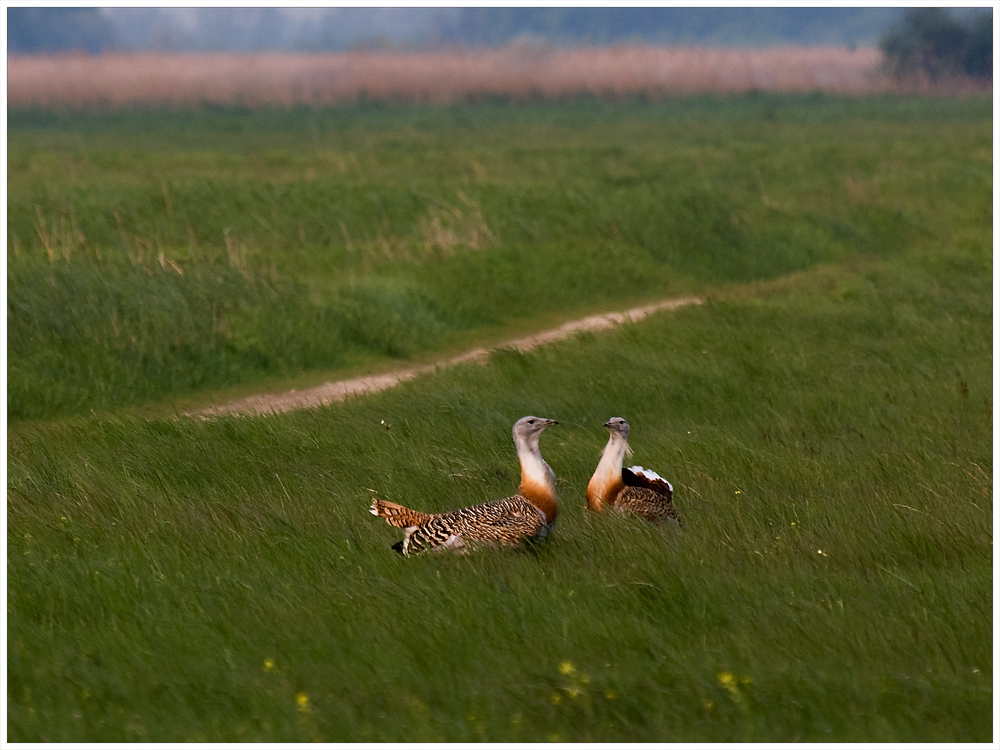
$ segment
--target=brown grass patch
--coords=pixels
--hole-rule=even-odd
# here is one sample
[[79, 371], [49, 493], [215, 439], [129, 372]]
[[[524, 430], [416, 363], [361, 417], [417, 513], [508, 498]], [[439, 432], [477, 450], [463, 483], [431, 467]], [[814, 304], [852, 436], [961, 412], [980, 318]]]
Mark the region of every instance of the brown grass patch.
[[492, 95], [517, 99], [585, 94], [607, 97], [705, 92], [778, 91], [822, 91], [860, 94], [892, 87], [879, 72], [881, 53], [875, 48], [793, 47], [750, 50], [731, 49], [630, 47], [561, 49], [517, 45], [499, 49], [470, 51], [410, 53], [358, 52], [335, 54], [177, 54], [21, 56], [8, 58], [8, 106], [17, 107], [60, 105], [73, 107], [148, 104], [187, 106], [205, 103], [252, 106], [333, 105], [360, 98], [445, 103]]
[[455, 205], [439, 200], [429, 207], [428, 215], [420, 221], [421, 234], [425, 248], [430, 253], [449, 254], [458, 248], [468, 248], [474, 250], [484, 249], [496, 243], [496, 237], [486, 223], [479, 204], [458, 191], [456, 195], [460, 203]]

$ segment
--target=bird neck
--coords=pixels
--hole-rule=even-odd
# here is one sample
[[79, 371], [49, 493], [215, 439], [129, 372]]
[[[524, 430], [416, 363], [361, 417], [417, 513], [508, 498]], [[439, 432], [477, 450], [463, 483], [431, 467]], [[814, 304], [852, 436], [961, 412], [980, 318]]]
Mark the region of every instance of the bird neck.
[[587, 497], [588, 507], [592, 510], [601, 511], [605, 502], [611, 502], [614, 497], [624, 486], [622, 475], [623, 460], [627, 449], [627, 441], [616, 433], [612, 433], [603, 453], [600, 461], [587, 487]]
[[558, 511], [555, 488], [555, 479], [553, 470], [542, 457], [536, 440], [529, 442], [515, 437], [515, 442], [521, 467], [521, 481], [518, 492], [527, 499], [545, 515], [546, 523], [551, 525], [555, 522]]

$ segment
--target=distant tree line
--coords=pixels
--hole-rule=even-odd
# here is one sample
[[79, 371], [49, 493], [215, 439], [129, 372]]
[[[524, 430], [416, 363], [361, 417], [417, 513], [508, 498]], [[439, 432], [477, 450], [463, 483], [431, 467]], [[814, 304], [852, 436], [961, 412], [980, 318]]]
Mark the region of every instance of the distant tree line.
[[424, 49], [439, 46], [498, 47], [516, 40], [562, 46], [627, 44], [732, 46], [755, 47], [783, 44], [810, 45], [842, 45], [875, 44], [885, 29], [898, 20], [901, 8], [777, 8], [583, 7], [351, 8], [301, 9], [213, 7], [187, 8], [127, 7], [104, 8], [8, 8], [8, 51], [12, 53], [47, 53], [72, 50], [96, 53], [108, 50], [239, 51], [287, 50], [302, 51], [332, 51], [362, 48]]
[[228, 51], [290, 50], [304, 52], [333, 51], [362, 48], [426, 49], [444, 45], [501, 46], [517, 40], [558, 45], [638, 43], [660, 45], [756, 46], [837, 44], [851, 46], [881, 42], [889, 72], [899, 77], [919, 75], [933, 78], [960, 75], [989, 78], [992, 70], [992, 10], [950, 12], [935, 8], [892, 8], [638, 7], [628, 8], [600, 7], [340, 8], [287, 10], [276, 8], [95, 8], [7, 7], [8, 53], [29, 54], [80, 51], [93, 54], [114, 50]]
[[480, 7], [459, 9], [455, 17], [441, 30], [442, 40], [453, 43], [494, 46], [519, 38], [535, 38], [558, 44], [583, 43], [597, 45], [636, 42], [660, 45], [699, 45], [729, 47], [754, 47], [780, 45], [840, 45], [875, 44], [883, 30], [898, 19], [901, 12], [898, 8], [772, 7], [639, 7], [627, 8], [605, 7]]
[[63, 51], [81, 51], [91, 54], [96, 54], [119, 47], [119, 39], [113, 24], [96, 8], [75, 8], [10, 7], [6, 9], [7, 23], [8, 53], [23, 54], [51, 53]]
[[934, 81], [943, 77], [966, 76], [983, 79], [992, 77], [993, 30], [992, 25], [992, 10], [981, 12], [969, 19], [963, 20], [940, 8], [912, 8], [905, 12], [897, 25], [891, 28], [883, 37], [880, 44], [889, 72], [898, 78], [926, 76]]

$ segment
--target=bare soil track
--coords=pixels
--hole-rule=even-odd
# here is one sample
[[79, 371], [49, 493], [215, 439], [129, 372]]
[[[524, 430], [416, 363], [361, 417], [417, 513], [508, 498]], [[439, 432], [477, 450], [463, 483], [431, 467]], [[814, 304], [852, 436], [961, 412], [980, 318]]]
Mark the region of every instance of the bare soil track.
[[[327, 383], [311, 389], [274, 394], [260, 394], [240, 399], [223, 405], [187, 412], [184, 416], [204, 418], [217, 415], [244, 415], [282, 413], [298, 409], [313, 408], [344, 400], [349, 396], [381, 391], [418, 376], [434, 372], [439, 368], [471, 361], [484, 362], [490, 354], [490, 349], [480, 347], [457, 356], [431, 364], [374, 375]], [[702, 304], [702, 299], [695, 297], [685, 297], [655, 303], [621, 312], [606, 313], [568, 322], [557, 328], [501, 343], [492, 349], [514, 349], [525, 352], [546, 343], [566, 338], [581, 332], [607, 329], [626, 322], [635, 322], [653, 313], [693, 304]]]

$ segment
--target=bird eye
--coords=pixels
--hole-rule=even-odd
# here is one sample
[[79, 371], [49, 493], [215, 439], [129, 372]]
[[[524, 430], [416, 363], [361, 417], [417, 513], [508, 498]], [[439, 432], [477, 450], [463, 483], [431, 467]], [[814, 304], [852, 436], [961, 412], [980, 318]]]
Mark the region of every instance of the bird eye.
[[529, 424], [534, 424], [536, 420], [532, 419], [530, 421], [529, 419]]

